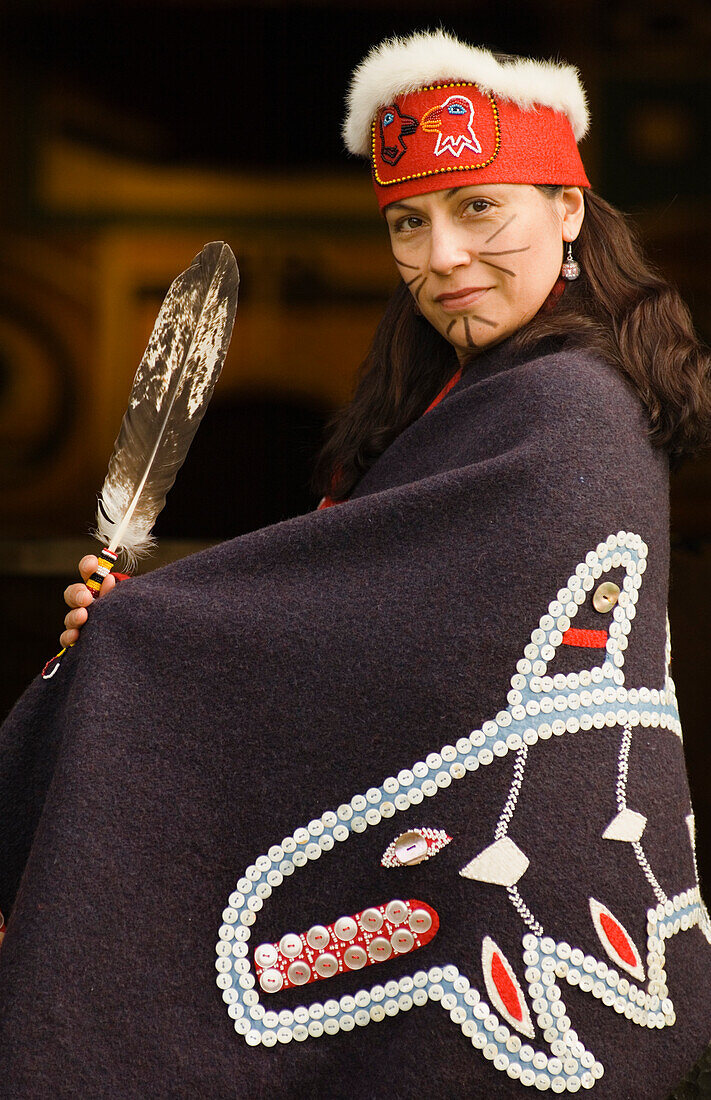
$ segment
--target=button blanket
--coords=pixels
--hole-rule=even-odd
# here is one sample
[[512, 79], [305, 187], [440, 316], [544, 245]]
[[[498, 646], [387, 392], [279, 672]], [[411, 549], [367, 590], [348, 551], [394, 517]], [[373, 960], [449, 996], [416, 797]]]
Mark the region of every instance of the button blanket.
[[131, 581], [92, 608], [89, 624], [50, 678], [33, 682], [0, 731], [0, 907], [9, 919], [0, 957], [0, 1080], [8, 1097], [282, 1097], [297, 1098], [514, 1097], [590, 1090], [598, 1098], [664, 1098], [704, 1048], [711, 1030], [708, 985], [711, 927], [697, 886], [690, 807], [666, 616], [669, 560], [667, 458], [648, 442], [644, 409], [622, 375], [591, 352], [547, 344], [523, 355], [507, 342], [479, 356], [439, 403], [400, 435], [361, 480], [349, 501], [260, 530]]

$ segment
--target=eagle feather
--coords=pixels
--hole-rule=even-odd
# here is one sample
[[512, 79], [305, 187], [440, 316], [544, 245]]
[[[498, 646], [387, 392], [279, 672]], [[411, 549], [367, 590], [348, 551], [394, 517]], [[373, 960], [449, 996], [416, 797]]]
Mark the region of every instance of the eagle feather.
[[128, 403], [98, 502], [96, 534], [112, 552], [120, 550], [129, 569], [155, 545], [151, 531], [188, 450], [220, 374], [230, 340], [237, 303], [239, 273], [233, 252], [225, 242], [211, 242], [195, 257], [190, 267], [176, 278], [165, 297], [147, 347], [134, 379]]

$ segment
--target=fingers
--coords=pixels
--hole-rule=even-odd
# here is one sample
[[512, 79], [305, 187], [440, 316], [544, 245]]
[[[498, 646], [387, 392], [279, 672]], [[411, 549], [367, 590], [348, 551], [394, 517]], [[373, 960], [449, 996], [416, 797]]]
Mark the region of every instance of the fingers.
[[[68, 586], [64, 592], [64, 601], [70, 609], [64, 620], [65, 630], [60, 636], [60, 643], [62, 647], [67, 648], [78, 640], [81, 627], [86, 623], [88, 616], [88, 610], [94, 602], [94, 598], [85, 583], [75, 583]], [[98, 559], [92, 555], [86, 555], [79, 563], [79, 573], [86, 581], [94, 574], [98, 567]], [[116, 586], [116, 579], [110, 574], [103, 579], [98, 599], [106, 595]]]
[[[60, 644], [63, 648], [67, 648], [72, 645], [78, 640], [80, 629], [84, 624], [88, 617], [88, 609], [84, 606], [74, 606], [74, 609], [67, 613], [64, 620], [65, 630], [60, 636]], [[89, 594], [87, 589], [83, 586], [71, 586], [74, 587], [84, 587], [84, 591]]]
[[99, 594], [99, 598], [100, 598], [106, 595], [114, 588], [117, 583], [115, 578], [112, 574], [108, 574], [104, 579]]
[[[71, 608], [90, 607], [93, 601], [93, 596], [84, 583], [74, 583], [66, 588], [64, 594], [65, 603]], [[79, 563], [79, 571], [86, 581], [92, 576], [98, 566], [98, 562], [95, 557], [87, 556]], [[104, 578], [98, 597], [103, 597], [115, 587], [117, 580], [110, 574]]]
[[84, 581], [88, 580], [98, 568], [98, 558], [93, 555], [86, 555], [80, 560], [78, 568], [81, 575]]
[[88, 610], [83, 607], [70, 611], [65, 617], [64, 624], [67, 629], [77, 629], [84, 625], [88, 617]]
[[93, 598], [89, 590], [84, 583], [74, 583], [66, 588], [64, 592], [64, 602], [71, 608], [85, 608], [91, 605]]
[[64, 631], [60, 636], [60, 644], [61, 648], [66, 649], [75, 643], [79, 637], [79, 631], [75, 629]]
[[[67, 648], [78, 640], [81, 628], [86, 622], [88, 618], [88, 606], [81, 606], [76, 604], [72, 604], [67, 597], [70, 589], [66, 589], [65, 600], [74, 609], [67, 613], [64, 619], [65, 630], [60, 636], [60, 644], [63, 648]], [[84, 592], [89, 598], [89, 605], [93, 602], [90, 594], [84, 585], [76, 585], [69, 588], [83, 588]]]

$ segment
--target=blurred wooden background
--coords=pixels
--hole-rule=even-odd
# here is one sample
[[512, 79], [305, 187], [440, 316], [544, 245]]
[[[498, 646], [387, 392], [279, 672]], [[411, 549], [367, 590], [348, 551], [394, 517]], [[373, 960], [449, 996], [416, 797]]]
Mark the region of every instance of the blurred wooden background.
[[[582, 152], [595, 189], [636, 218], [654, 260], [684, 293], [707, 340], [711, 334], [711, 294], [706, 265], [711, 246], [709, 187], [711, 132], [711, 6], [704, 0], [577, 0], [513, 0], [485, 6], [439, 0], [436, 21], [429, 4], [397, 2], [244, 4], [229, 0], [131, 0], [113, 5], [45, 0], [5, 0], [0, 15], [0, 585], [9, 644], [3, 664], [0, 710], [4, 713], [54, 648], [62, 617], [61, 590], [72, 578], [77, 556], [94, 548], [86, 533], [130, 384], [167, 285], [208, 239], [227, 239], [243, 271], [238, 319], [227, 363], [206, 419], [158, 526], [164, 559], [313, 508], [307, 480], [326, 416], [348, 398], [355, 371], [396, 278], [365, 165], [346, 157], [339, 136], [345, 83], [354, 64], [381, 37], [441, 24], [470, 41], [509, 52], [562, 57], [580, 67], [591, 101], [593, 126]], [[697, 815], [702, 871], [711, 881], [711, 755], [706, 685], [711, 669], [711, 645], [706, 625], [711, 604], [711, 456], [686, 463], [673, 480], [673, 555], [670, 602], [676, 678]]]

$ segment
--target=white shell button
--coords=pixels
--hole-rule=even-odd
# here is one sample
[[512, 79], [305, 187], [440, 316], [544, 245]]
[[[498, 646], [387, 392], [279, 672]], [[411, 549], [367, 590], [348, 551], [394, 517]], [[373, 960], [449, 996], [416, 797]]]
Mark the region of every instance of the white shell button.
[[279, 945], [281, 952], [288, 957], [293, 958], [300, 954], [302, 950], [302, 942], [300, 936], [293, 934], [286, 934], [281, 939]]
[[413, 949], [414, 943], [414, 938], [411, 932], [406, 929], [398, 929], [391, 935], [391, 943], [395, 951], [399, 953], [405, 953]]
[[427, 857], [428, 846], [425, 837], [414, 831], [401, 834], [395, 841], [395, 854], [398, 861], [404, 865], [412, 864], [420, 862]]
[[339, 918], [335, 923], [334, 928], [336, 936], [341, 940], [347, 941], [351, 940], [356, 936], [358, 929], [356, 921], [351, 916]]
[[306, 936], [307, 943], [315, 950], [321, 950], [330, 944], [330, 937], [328, 929], [322, 925], [314, 925], [307, 931]]
[[411, 913], [408, 920], [409, 925], [413, 932], [422, 934], [428, 931], [432, 924], [432, 919], [430, 914], [426, 909], [418, 908]]
[[367, 955], [365, 949], [357, 945], [352, 945], [345, 950], [344, 959], [346, 966], [350, 969], [359, 969], [366, 965], [367, 959]]
[[331, 953], [325, 953], [318, 956], [314, 963], [314, 968], [319, 976], [324, 977], [329, 977], [338, 972], [338, 961], [335, 955]]
[[368, 953], [374, 961], [383, 961], [389, 958], [392, 953], [392, 948], [390, 942], [383, 937], [375, 937], [368, 946]]
[[255, 962], [261, 966], [267, 968], [272, 966], [276, 962], [278, 953], [275, 947], [270, 944], [266, 943], [259, 946], [255, 949]]
[[381, 928], [383, 921], [383, 917], [379, 910], [371, 908], [364, 911], [360, 917], [360, 924], [363, 929], [372, 932], [376, 932]]
[[281, 988], [283, 984], [283, 976], [280, 971], [273, 969], [269, 969], [264, 971], [260, 978], [260, 985], [265, 992], [278, 992]]
[[400, 924], [408, 917], [408, 906], [402, 901], [394, 898], [386, 907], [385, 914], [388, 920], [394, 924]]
[[302, 985], [307, 983], [311, 977], [311, 970], [308, 964], [303, 961], [298, 961], [292, 963], [289, 967], [287, 973], [290, 982], [295, 985]]

